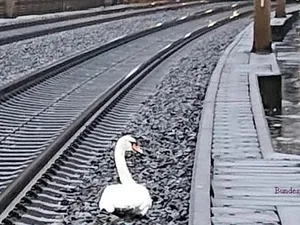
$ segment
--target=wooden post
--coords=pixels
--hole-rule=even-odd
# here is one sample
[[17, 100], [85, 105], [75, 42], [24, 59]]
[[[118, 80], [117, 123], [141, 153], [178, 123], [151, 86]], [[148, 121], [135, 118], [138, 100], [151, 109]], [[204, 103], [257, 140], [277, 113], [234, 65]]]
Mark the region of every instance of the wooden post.
[[15, 4], [15, 0], [5, 0], [4, 2], [5, 6], [4, 4], [5, 17], [12, 18], [17, 16], [16, 13]]
[[272, 49], [271, 48], [271, 37], [270, 16], [270, 0], [254, 0], [254, 34], [252, 52], [259, 53], [271, 53]]
[[286, 0], [277, 0], [276, 3], [276, 10], [275, 17], [277, 18], [281, 18], [286, 17], [286, 13], [285, 9], [286, 5]]

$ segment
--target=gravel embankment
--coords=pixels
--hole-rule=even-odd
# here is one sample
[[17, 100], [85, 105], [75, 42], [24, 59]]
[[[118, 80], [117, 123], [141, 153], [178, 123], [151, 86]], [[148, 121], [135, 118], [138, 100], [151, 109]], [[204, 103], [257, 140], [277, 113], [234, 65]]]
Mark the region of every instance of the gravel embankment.
[[[168, 21], [206, 9], [211, 8], [213, 4], [211, 4], [201, 6], [192, 8], [183, 8], [183, 9], [161, 12], [150, 15], [125, 19], [120, 21], [116, 21], [67, 31], [57, 33], [35, 38], [0, 46], [0, 87], [5, 84], [19, 77], [34, 71], [40, 67], [48, 65], [56, 61], [65, 56], [76, 53], [91, 47], [96, 44], [103, 44], [123, 35], [132, 33], [146, 29], [159, 23]], [[217, 6], [228, 5], [228, 3], [219, 3], [213, 5]]]
[[84, 13], [88, 13], [101, 12], [107, 9], [125, 8], [128, 6], [126, 5], [117, 5], [113, 6], [105, 7], [101, 6], [84, 10], [69, 11], [50, 13], [45, 14], [25, 15], [19, 16], [15, 18], [0, 18], [0, 29], [2, 25], [3, 26], [17, 24], [21, 24], [30, 22], [39, 21], [45, 19], [62, 18], [66, 16], [73, 15], [80, 15]]
[[184, 56], [168, 71], [153, 95], [144, 102], [139, 111], [130, 123], [124, 133], [130, 133], [142, 139], [143, 149], [147, 151], [145, 155], [132, 154], [126, 159], [135, 180], [139, 183], [146, 183], [154, 202], [146, 217], [141, 219], [128, 219], [125, 223], [123, 219], [99, 211], [98, 204], [100, 197], [99, 192], [107, 185], [118, 181], [114, 163], [108, 163], [107, 152], [111, 153], [109, 161], [113, 160], [113, 148], [106, 150], [90, 163], [97, 166], [97, 170], [91, 170], [83, 177], [84, 185], [77, 186], [73, 192], [65, 196], [67, 202], [73, 202], [68, 208], [68, 214], [64, 219], [64, 224], [80, 225], [113, 224], [140, 225], [144, 224], [153, 225], [188, 225], [189, 196], [196, 140], [203, 101], [210, 77], [221, 54], [238, 33], [249, 24], [249, 19], [244, 19], [232, 23], [212, 32], [196, 42], [193, 49], [189, 55]]
[[106, 10], [119, 9], [124, 9], [128, 12], [136, 10], [134, 9], [125, 9], [131, 6], [135, 7], [133, 6], [146, 5], [143, 3], [139, 4], [139, 3], [135, 4], [129, 4], [131, 5], [126, 4], [122, 4], [111, 6], [105, 7], [101, 6], [84, 10], [68, 11], [52, 13], [43, 14], [31, 15], [25, 15], [10, 19], [11, 18], [0, 18], [0, 28], [2, 26], [16, 24], [20, 24], [29, 22], [38, 21], [45, 19], [60, 18], [62, 18], [69, 15], [80, 15], [84, 13], [88, 13], [101, 12]]

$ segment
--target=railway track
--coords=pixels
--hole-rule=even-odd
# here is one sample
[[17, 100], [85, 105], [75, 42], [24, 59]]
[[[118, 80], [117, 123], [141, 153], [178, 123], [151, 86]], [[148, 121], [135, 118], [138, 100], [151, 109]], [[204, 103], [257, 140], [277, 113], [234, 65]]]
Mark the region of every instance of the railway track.
[[4, 85], [0, 89], [0, 100], [9, 93], [13, 90], [19, 89], [25, 85], [25, 86], [38, 81], [38, 79], [44, 79], [45, 77], [49, 77], [58, 73], [90, 58], [98, 54], [102, 53], [125, 43], [152, 33], [156, 32], [184, 23], [194, 20], [205, 18], [209, 16], [223, 11], [237, 9], [244, 6], [244, 4], [238, 4], [234, 4], [221, 7], [213, 8], [196, 13], [190, 16], [185, 16], [175, 20], [169, 21], [164, 23], [156, 24], [156, 26], [148, 28], [148, 29], [125, 36], [120, 37], [111, 41], [107, 44], [95, 46], [91, 48], [86, 50], [85, 52], [64, 57], [57, 62], [39, 69], [39, 71], [28, 74], [14, 81]]
[[[54, 18], [50, 20], [46, 20], [43, 24], [43, 21], [37, 21], [23, 24], [23, 26], [17, 25], [9, 25], [0, 27], [0, 45], [3, 45], [23, 40], [46, 35], [59, 32], [97, 24], [119, 20], [137, 16], [143, 16], [151, 14], [158, 12], [169, 10], [176, 10], [180, 8], [187, 7], [198, 6], [203, 5], [204, 8], [213, 7], [204, 2], [195, 2], [197, 3], [181, 4], [166, 6], [158, 7], [147, 9], [139, 9], [132, 11], [117, 12], [109, 14], [103, 15], [98, 15], [86, 16], [82, 18], [76, 18], [65, 20], [60, 19], [62, 18]], [[214, 3], [217, 5], [221, 5], [221, 7], [215, 9], [214, 13], [225, 11], [226, 7], [224, 9], [224, 3]], [[248, 5], [252, 4], [251, 2], [247, 2], [239, 4], [239, 6]]]
[[[163, 10], [175, 10], [181, 8], [191, 7], [209, 3], [205, 1], [197, 1], [195, 2], [162, 2], [158, 3], [154, 2], [150, 4], [132, 5], [127, 5], [123, 7], [115, 8], [110, 8], [112, 9], [107, 8], [99, 10], [82, 11], [76, 12], [70, 14], [66, 14], [58, 15], [50, 17], [42, 17], [42, 19], [28, 19], [8, 22], [4, 24], [0, 24], [0, 30], [3, 31], [22, 28], [27, 27], [38, 25], [43, 25], [51, 23], [55, 23], [63, 21], [71, 20], [96, 16], [117, 13], [136, 10], [138, 13], [149, 12], [149, 13], [158, 11]], [[145, 11], [137, 11], [144, 9], [149, 9]]]
[[[95, 56], [95, 51], [90, 51], [90, 59], [73, 68], [68, 64], [56, 74], [48, 74], [36, 81], [32, 75], [27, 84], [20, 86], [17, 81], [14, 86], [7, 87], [3, 92], [5, 96], [0, 105], [0, 120], [1, 134], [0, 143], [1, 155], [0, 160], [1, 170], [0, 185], [1, 189], [0, 202], [1, 219], [4, 224], [45, 224], [45, 222], [57, 222], [64, 210], [55, 211], [55, 206], [59, 205], [62, 200], [63, 189], [68, 190], [70, 181], [74, 183], [80, 182], [79, 175], [85, 172], [89, 167], [88, 160], [95, 156], [99, 150], [107, 148], [112, 137], [120, 132], [126, 124], [132, 113], [136, 112], [138, 106], [152, 91], [161, 78], [159, 74], [146, 75], [156, 66], [174, 52], [189, 42], [207, 32], [232, 20], [251, 13], [250, 8], [241, 9], [241, 14], [222, 13], [208, 17], [211, 21], [208, 27], [206, 21], [192, 20], [188, 23], [169, 28], [137, 39], [133, 42], [122, 41], [123, 45], [116, 48], [106, 49], [101, 55]], [[195, 30], [201, 23], [203, 27]], [[72, 137], [77, 131], [77, 136]]]

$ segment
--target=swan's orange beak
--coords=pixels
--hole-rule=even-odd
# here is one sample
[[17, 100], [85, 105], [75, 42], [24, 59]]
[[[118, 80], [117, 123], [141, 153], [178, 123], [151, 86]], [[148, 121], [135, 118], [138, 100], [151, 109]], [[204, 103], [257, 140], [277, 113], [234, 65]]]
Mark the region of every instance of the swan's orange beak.
[[137, 143], [133, 143], [132, 145], [132, 149], [137, 152], [142, 153], [143, 153], [142, 149], [140, 147]]

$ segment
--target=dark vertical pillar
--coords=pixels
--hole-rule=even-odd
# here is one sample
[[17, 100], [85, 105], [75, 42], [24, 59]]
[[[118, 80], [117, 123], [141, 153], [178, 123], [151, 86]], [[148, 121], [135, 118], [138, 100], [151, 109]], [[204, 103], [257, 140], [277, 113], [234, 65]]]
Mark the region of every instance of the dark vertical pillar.
[[254, 35], [252, 51], [253, 52], [257, 53], [264, 52], [270, 53], [271, 51], [271, 37], [270, 16], [270, 0], [254, 0]]
[[276, 3], [276, 10], [275, 17], [277, 18], [281, 18], [286, 17], [286, 13], [285, 9], [286, 5], [286, 0], [277, 0]]

